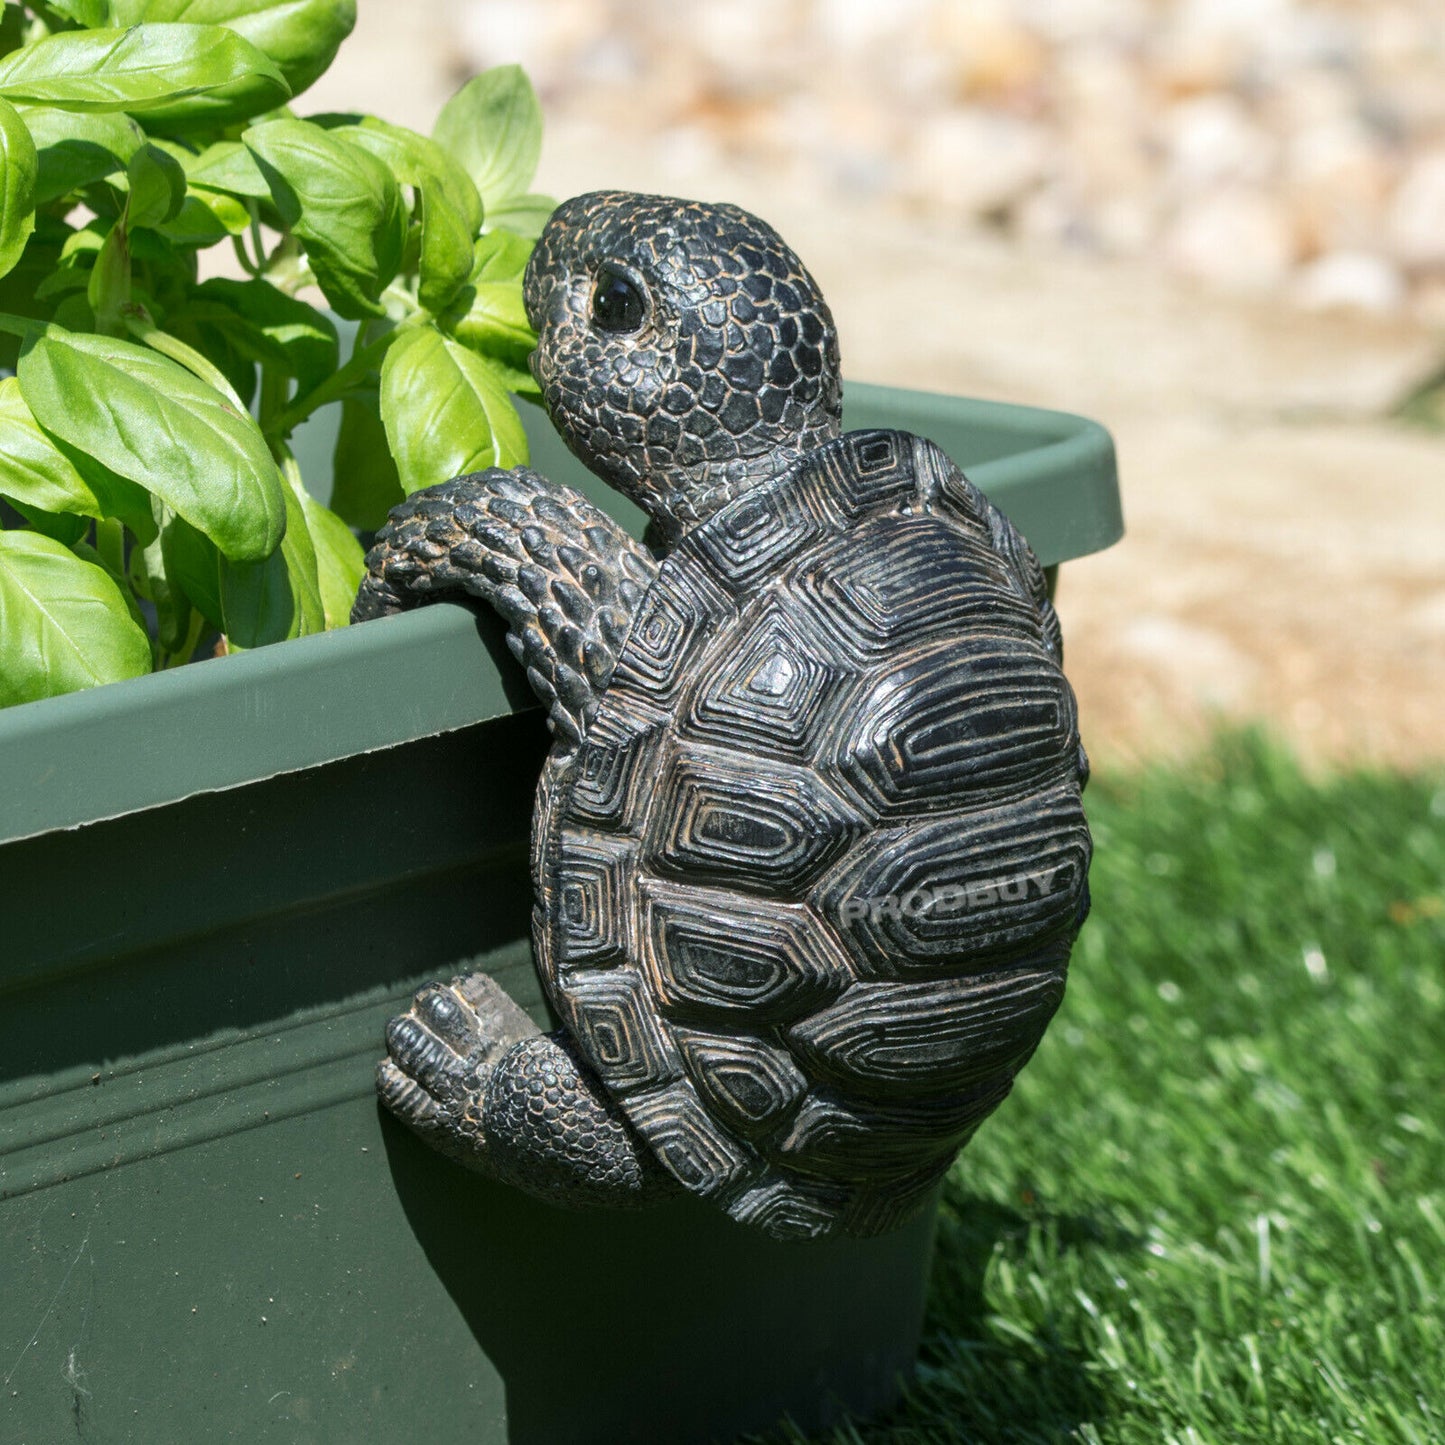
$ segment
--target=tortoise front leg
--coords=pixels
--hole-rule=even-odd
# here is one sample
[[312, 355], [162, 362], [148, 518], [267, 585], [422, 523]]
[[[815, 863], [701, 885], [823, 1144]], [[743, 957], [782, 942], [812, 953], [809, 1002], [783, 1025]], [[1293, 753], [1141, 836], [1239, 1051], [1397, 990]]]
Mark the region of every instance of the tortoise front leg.
[[509, 471], [494, 468], [452, 479], [416, 493], [393, 509], [367, 557], [368, 574], [361, 585], [351, 620], [360, 621], [445, 598], [484, 600], [508, 623], [508, 646], [525, 668], [533, 689], [549, 709], [549, 725], [565, 743], [579, 741], [611, 676], [641, 597], [657, 573], [657, 564], [647, 549], [580, 493], [520, 466]]
[[666, 1196], [676, 1188], [628, 1126], [563, 1030], [545, 1036], [489, 976], [479, 973], [419, 990], [409, 1011], [392, 1020], [387, 1031], [388, 1056], [378, 1067], [378, 1091], [386, 1107], [433, 1146], [464, 1165], [561, 1206], [639, 1207]]

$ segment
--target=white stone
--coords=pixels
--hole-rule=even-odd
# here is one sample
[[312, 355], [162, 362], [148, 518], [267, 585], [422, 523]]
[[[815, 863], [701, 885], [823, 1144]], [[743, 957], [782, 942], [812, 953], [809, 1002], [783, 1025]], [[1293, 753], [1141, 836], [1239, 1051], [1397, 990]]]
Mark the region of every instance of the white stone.
[[951, 72], [957, 95], [992, 97], [1013, 95], [1039, 83], [1051, 56], [1041, 39], [1006, 6], [978, 3], [937, 5], [931, 15], [930, 47]]
[[1166, 239], [1166, 253], [1172, 265], [1185, 275], [1236, 291], [1265, 291], [1283, 284], [1295, 258], [1295, 245], [1289, 219], [1279, 200], [1267, 191], [1229, 188], [1205, 194], [1182, 211]]
[[1044, 180], [1048, 169], [1050, 145], [1042, 128], [1002, 113], [966, 108], [935, 118], [913, 134], [905, 174], [906, 188], [917, 200], [972, 217], [991, 215], [1013, 206]]
[[1302, 271], [1295, 285], [1295, 298], [1310, 310], [1351, 310], [1384, 315], [1398, 312], [1406, 299], [1406, 288], [1399, 270], [1381, 255], [1357, 251], [1336, 251], [1317, 258]]
[[1395, 167], [1382, 146], [1359, 120], [1352, 118], [1340, 118], [1314, 123], [1293, 136], [1287, 144], [1284, 189], [1305, 248], [1323, 252], [1334, 250], [1382, 250], [1384, 246], [1384, 215]]
[[1163, 126], [1170, 152], [1170, 179], [1182, 194], [1190, 193], [1202, 187], [1227, 182], [1250, 184], [1265, 182], [1272, 175], [1279, 155], [1276, 139], [1254, 121], [1244, 104], [1231, 94], [1219, 93], [1199, 97], [1176, 104], [1165, 114]]
[[901, 29], [924, 23], [929, 0], [890, 0], [884, 5], [875, 0], [812, 0], [810, 20], [825, 41], [847, 49], [858, 50], [894, 37]]
[[1445, 267], [1445, 150], [1435, 150], [1420, 157], [1410, 166], [1392, 200], [1387, 223], [1390, 243], [1394, 254], [1408, 266], [1424, 269]]

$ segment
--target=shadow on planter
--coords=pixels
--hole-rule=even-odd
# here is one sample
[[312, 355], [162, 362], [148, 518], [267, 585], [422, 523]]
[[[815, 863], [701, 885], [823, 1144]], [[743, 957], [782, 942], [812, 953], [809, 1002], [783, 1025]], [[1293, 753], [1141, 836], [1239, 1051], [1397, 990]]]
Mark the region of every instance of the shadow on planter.
[[930, 1207], [908, 1227], [880, 1239], [796, 1247], [759, 1239], [701, 1202], [687, 1199], [639, 1212], [562, 1212], [455, 1168], [389, 1119], [382, 1129], [398, 1196], [428, 1260], [505, 1384], [509, 1445], [584, 1445], [588, 1442], [724, 1441], [775, 1422], [784, 1399], [802, 1428], [822, 1429], [849, 1408], [867, 1413], [890, 1402], [913, 1364], [926, 1289], [934, 1210]]

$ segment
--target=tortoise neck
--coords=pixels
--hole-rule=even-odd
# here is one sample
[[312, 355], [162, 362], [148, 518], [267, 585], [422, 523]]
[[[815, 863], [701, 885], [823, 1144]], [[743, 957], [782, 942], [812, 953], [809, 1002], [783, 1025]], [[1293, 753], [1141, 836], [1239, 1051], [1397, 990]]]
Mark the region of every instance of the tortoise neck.
[[669, 549], [699, 525], [740, 496], [780, 476], [795, 466], [806, 454], [841, 434], [841, 424], [837, 417], [824, 417], [788, 443], [779, 442], [759, 455], [734, 459], [723, 465], [701, 464], [668, 477], [669, 486], [658, 486], [652, 512], [652, 532]]

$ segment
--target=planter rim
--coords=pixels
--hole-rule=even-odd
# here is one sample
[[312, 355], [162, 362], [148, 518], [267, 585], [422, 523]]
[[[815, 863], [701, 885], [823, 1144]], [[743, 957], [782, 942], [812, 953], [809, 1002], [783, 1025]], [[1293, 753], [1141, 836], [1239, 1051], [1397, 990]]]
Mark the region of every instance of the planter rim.
[[[0, 753], [5, 759], [6, 786], [0, 794], [0, 844], [87, 824], [436, 735], [538, 705], [506, 651], [500, 624], [456, 604], [437, 604], [414, 612], [0, 711]], [[887, 426], [931, 436], [956, 455], [969, 431], [985, 428], [998, 446], [1017, 436], [1018, 448], [967, 466], [968, 475], [1029, 537], [1045, 566], [1104, 549], [1123, 534], [1112, 439], [1101, 425], [1070, 413], [854, 383], [847, 388], [846, 427]]]

